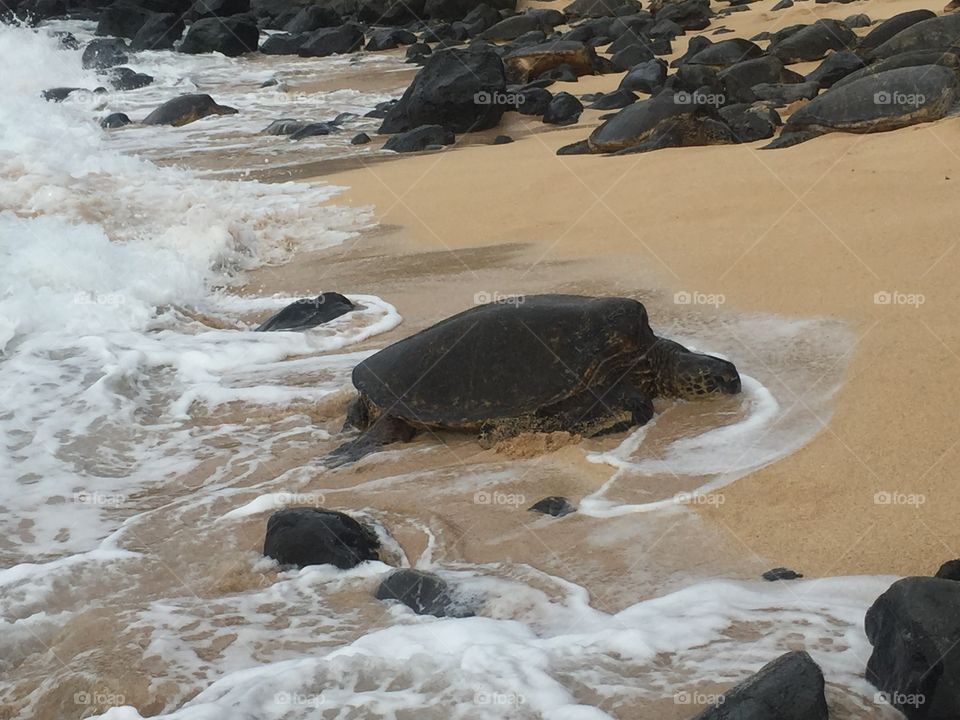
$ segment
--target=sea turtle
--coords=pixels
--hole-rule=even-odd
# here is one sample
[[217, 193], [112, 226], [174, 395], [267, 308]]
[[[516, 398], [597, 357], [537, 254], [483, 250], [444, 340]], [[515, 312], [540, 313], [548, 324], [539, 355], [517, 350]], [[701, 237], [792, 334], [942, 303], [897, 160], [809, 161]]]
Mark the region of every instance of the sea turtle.
[[508, 81], [516, 83], [525, 83], [536, 78], [545, 72], [562, 65], [568, 65], [577, 76], [593, 74], [597, 63], [596, 52], [592, 47], [581, 42], [571, 41], [551, 41], [545, 43], [519, 48], [507, 54], [502, 60]]
[[217, 104], [209, 94], [185, 94], [164, 103], [150, 113], [141, 123], [148, 125], [170, 125], [177, 127], [185, 125], [207, 116], [215, 114], [220, 115], [237, 114], [238, 110], [234, 108]]
[[790, 116], [780, 136], [764, 148], [770, 149], [788, 147], [830, 132], [871, 133], [897, 129], [915, 124], [937, 120], [945, 116], [956, 98], [958, 90], [957, 76], [951, 69], [938, 65], [924, 65], [891, 70], [862, 78], [827, 91], [800, 108]]
[[617, 112], [594, 130], [586, 140], [561, 148], [557, 154], [573, 154], [635, 152], [670, 147], [733, 143], [737, 141], [734, 134], [719, 117], [715, 109], [696, 103], [702, 96], [698, 93], [676, 92], [665, 90], [660, 94], [647, 100], [639, 101]]
[[956, 45], [960, 39], [960, 15], [952, 14], [930, 18], [913, 24], [897, 33], [888, 40], [877, 47], [869, 54], [872, 59], [883, 59], [906, 52], [917, 50], [939, 50], [945, 52]]
[[950, 69], [960, 77], [960, 57], [953, 52], [944, 52], [936, 50], [918, 50], [899, 54], [873, 63], [846, 76], [834, 83], [833, 88], [840, 87], [863, 77], [878, 74], [889, 70], [922, 65], [941, 65]]
[[900, 13], [879, 24], [868, 33], [860, 40], [859, 47], [860, 51], [867, 52], [876, 48], [907, 28], [919, 22], [936, 17], [936, 13], [927, 9], [920, 9]]
[[792, 33], [784, 39], [771, 43], [769, 52], [786, 64], [823, 59], [829, 52], [849, 49], [856, 46], [858, 38], [848, 27], [838, 20], [828, 19], [821, 19]]
[[551, 294], [517, 298], [473, 307], [382, 350], [355, 366], [351, 380], [360, 393], [348, 409], [346, 424], [366, 432], [357, 439], [339, 447], [326, 459], [329, 466], [351, 462], [387, 443], [411, 439], [419, 427], [480, 431], [481, 445], [488, 446], [519, 433], [565, 431], [587, 437], [619, 431], [648, 422], [653, 417], [653, 397], [695, 399], [740, 392], [740, 378], [732, 362], [694, 352], [673, 341], [657, 337], [650, 327], [644, 306], [636, 300], [616, 297], [590, 297]]

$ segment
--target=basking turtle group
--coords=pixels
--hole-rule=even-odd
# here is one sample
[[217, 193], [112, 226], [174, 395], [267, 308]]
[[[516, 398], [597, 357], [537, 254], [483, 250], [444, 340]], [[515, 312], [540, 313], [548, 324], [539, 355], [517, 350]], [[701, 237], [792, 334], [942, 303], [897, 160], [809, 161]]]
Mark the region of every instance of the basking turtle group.
[[355, 367], [352, 378], [359, 394], [348, 410], [347, 424], [364, 432], [360, 437], [338, 448], [328, 459], [330, 466], [353, 461], [388, 443], [410, 440], [420, 428], [434, 428], [477, 432], [484, 446], [521, 433], [564, 431], [587, 437], [616, 432], [647, 423], [654, 415], [654, 397], [697, 399], [740, 392], [742, 382], [734, 365], [726, 360], [690, 351], [679, 343], [654, 335], [643, 304], [628, 298], [539, 294], [514, 303], [493, 303], [471, 308], [376, 353]]

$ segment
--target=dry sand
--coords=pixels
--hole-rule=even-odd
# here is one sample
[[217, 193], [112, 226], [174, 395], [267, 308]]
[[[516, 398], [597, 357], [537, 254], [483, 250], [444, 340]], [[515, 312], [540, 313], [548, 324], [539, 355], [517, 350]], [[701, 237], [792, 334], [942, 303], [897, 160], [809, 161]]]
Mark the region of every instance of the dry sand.
[[[625, 157], [555, 156], [555, 149], [586, 136], [600, 113], [587, 110], [577, 125], [559, 130], [513, 113], [497, 131], [472, 136], [460, 147], [324, 175], [322, 179], [349, 186], [347, 203], [374, 206], [377, 221], [392, 234], [382, 243], [371, 293], [394, 288], [391, 298], [408, 321], [398, 332], [403, 335], [469, 305], [474, 292], [511, 294], [559, 288], [601, 293], [686, 290], [725, 295], [724, 314], [760, 311], [792, 317], [829, 317], [846, 321], [857, 338], [832, 418], [820, 418], [822, 431], [806, 448], [727, 487], [723, 506], [704, 512], [720, 534], [747, 556], [775, 557], [812, 575], [867, 573], [932, 573], [941, 561], [960, 556], [954, 485], [959, 441], [953, 424], [959, 399], [960, 333], [958, 326], [956, 187], [960, 180], [960, 121], [955, 118], [874, 136], [832, 135], [783, 151], [760, 151], [761, 144], [675, 149]], [[769, 12], [775, 0], [764, 0], [713, 24], [737, 31], [717, 38], [743, 37], [820, 17], [843, 18], [860, 11], [879, 19], [930, 3], [880, 1], [821, 5], [803, 1], [787, 11]], [[621, 74], [554, 86], [578, 94], [617, 87]], [[309, 262], [266, 283], [279, 288], [308, 290]], [[923, 305], [876, 304], [876, 292], [921, 294]], [[875, 500], [878, 492], [921, 496], [922, 504], [884, 504]], [[479, 144], [504, 131], [517, 141], [497, 148]], [[659, 309], [649, 307], [655, 324]]]

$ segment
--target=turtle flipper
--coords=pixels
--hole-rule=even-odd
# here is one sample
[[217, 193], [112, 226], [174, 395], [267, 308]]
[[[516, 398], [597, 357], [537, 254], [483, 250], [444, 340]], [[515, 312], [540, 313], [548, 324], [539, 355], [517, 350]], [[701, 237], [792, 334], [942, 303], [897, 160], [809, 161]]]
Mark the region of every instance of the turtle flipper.
[[382, 416], [368, 430], [353, 440], [339, 446], [321, 459], [320, 463], [329, 468], [334, 468], [353, 463], [367, 455], [379, 451], [383, 446], [397, 442], [410, 442], [416, 434], [416, 429], [411, 425], [402, 419], [390, 416]]
[[810, 140], [824, 134], [822, 131], [814, 130], [803, 130], [801, 131], [791, 131], [783, 132], [776, 138], [760, 149], [778, 149], [790, 147]]

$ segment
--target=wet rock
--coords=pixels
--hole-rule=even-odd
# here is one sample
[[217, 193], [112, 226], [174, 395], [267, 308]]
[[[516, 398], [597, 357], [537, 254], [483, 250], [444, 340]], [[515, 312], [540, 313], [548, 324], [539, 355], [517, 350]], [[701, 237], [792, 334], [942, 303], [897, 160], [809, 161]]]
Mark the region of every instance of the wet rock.
[[110, 83], [115, 90], [124, 91], [141, 88], [149, 85], [155, 80], [152, 76], [142, 73], [138, 73], [127, 67], [117, 67], [111, 69], [108, 75]]
[[277, 33], [269, 36], [262, 44], [259, 49], [261, 53], [271, 55], [296, 55], [309, 36], [307, 33], [294, 34], [284, 33]]
[[348, 23], [336, 28], [324, 28], [309, 34], [297, 53], [302, 57], [324, 57], [336, 54], [345, 54], [358, 51], [363, 47], [364, 39], [364, 34], [361, 28], [356, 24]]
[[121, 127], [132, 123], [130, 119], [125, 113], [113, 113], [100, 120], [100, 127], [106, 129], [112, 129]]
[[763, 579], [771, 582], [785, 580], [792, 580], [802, 578], [803, 575], [784, 567], [778, 567], [765, 572], [762, 575]]
[[570, 94], [565, 92], [561, 92], [554, 95], [545, 112], [542, 119], [544, 123], [563, 126], [573, 124], [577, 122], [583, 110], [583, 105], [577, 98]]
[[131, 50], [155, 50], [172, 49], [183, 33], [184, 23], [181, 17], [172, 13], [152, 13], [135, 34], [131, 42]]
[[896, 582], [876, 600], [866, 614], [865, 623], [866, 636], [874, 648], [867, 664], [866, 678], [883, 692], [887, 700], [910, 720], [946, 720], [960, 717], [960, 583], [942, 578], [910, 577]]
[[306, 298], [295, 301], [271, 317], [255, 329], [256, 332], [281, 331], [301, 331], [315, 327], [348, 313], [356, 307], [347, 297], [335, 292], [325, 292], [315, 298]]
[[295, 141], [299, 141], [310, 137], [321, 136], [326, 136], [341, 129], [334, 124], [327, 122], [311, 122], [296, 130], [289, 135], [290, 140]]
[[198, 19], [207, 18], [224, 18], [236, 15], [244, 14], [250, 12], [250, 0], [195, 0], [189, 14], [190, 18]]
[[435, 574], [413, 569], [399, 569], [389, 574], [380, 584], [375, 595], [378, 600], [398, 600], [419, 615], [432, 615], [438, 617], [469, 617], [474, 615], [456, 602], [449, 586], [445, 581]]
[[131, 2], [118, 2], [106, 7], [101, 11], [96, 30], [96, 35], [117, 37], [129, 39], [133, 38], [150, 17], [152, 13], [145, 8]]
[[564, 15], [571, 20], [587, 18], [610, 17], [628, 14], [639, 11], [641, 7], [641, 3], [630, 0], [575, 0], [563, 9]]
[[365, 133], [362, 132], [355, 135], [351, 140], [351, 145], [361, 145], [369, 143], [372, 139]]
[[630, 69], [622, 80], [619, 87], [624, 90], [654, 94], [664, 87], [667, 76], [667, 65], [662, 59], [653, 59], [641, 63]]
[[235, 57], [258, 50], [259, 30], [253, 22], [242, 16], [240, 17], [212, 18], [200, 19], [190, 25], [177, 51], [188, 54], [198, 54], [218, 52], [229, 57]]
[[309, 33], [319, 29], [337, 27], [343, 24], [343, 19], [337, 12], [328, 6], [316, 4], [306, 6], [299, 10], [295, 16], [283, 26], [283, 30], [289, 34]]
[[128, 61], [127, 46], [123, 39], [99, 38], [89, 42], [83, 52], [81, 60], [83, 67], [89, 69], [104, 69], [124, 64]]
[[390, 137], [384, 145], [384, 149], [391, 150], [399, 153], [414, 152], [451, 145], [455, 142], [455, 136], [453, 132], [439, 125], [425, 125]]
[[341, 569], [350, 569], [365, 561], [379, 559], [380, 542], [372, 530], [344, 513], [309, 507], [283, 509], [274, 513], [268, 520], [263, 553], [277, 561], [280, 565], [301, 567], [329, 564]]
[[828, 709], [825, 697], [825, 683], [821, 669], [805, 651], [794, 651], [786, 654], [767, 664], [755, 674], [723, 695], [723, 702], [696, 716], [695, 720], [802, 720], [828, 720]]
[[405, 56], [407, 62], [414, 62], [418, 64], [423, 64], [427, 58], [432, 54], [432, 50], [428, 44], [421, 42], [416, 42], [408, 47]]
[[570, 514], [576, 512], [576, 508], [571, 504], [567, 498], [560, 496], [548, 496], [538, 501], [527, 510], [530, 512], [535, 512], [544, 514], [559, 518]]
[[374, 109], [366, 113], [364, 116], [368, 118], [382, 119], [386, 117], [392, 108], [393, 108], [397, 105], [399, 101], [394, 99], [382, 102], [377, 104]]
[[365, 49], [369, 51], [379, 51], [397, 48], [402, 45], [411, 45], [416, 43], [417, 39], [415, 35], [407, 30], [399, 29], [385, 29], [383, 30], [377, 30], [372, 33], [366, 45]]
[[72, 87], [59, 87], [46, 90], [41, 93], [42, 98], [49, 102], [54, 102], [58, 103], [63, 101], [72, 94], [76, 92], [86, 92], [86, 88]]
[[389, 110], [379, 131], [383, 133], [403, 132], [424, 125], [442, 125], [455, 132], [479, 131], [495, 127], [500, 121], [505, 108], [494, 100], [506, 91], [506, 83], [503, 62], [493, 50], [462, 50], [450, 49], [432, 54], [397, 104]]

